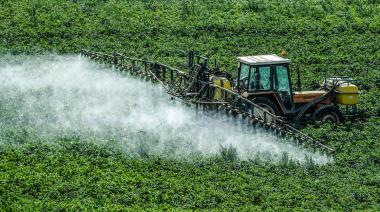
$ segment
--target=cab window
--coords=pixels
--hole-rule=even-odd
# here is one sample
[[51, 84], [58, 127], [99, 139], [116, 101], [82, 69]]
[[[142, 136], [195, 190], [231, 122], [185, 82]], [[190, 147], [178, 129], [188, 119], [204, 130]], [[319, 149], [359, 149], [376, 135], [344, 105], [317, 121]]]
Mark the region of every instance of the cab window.
[[289, 82], [288, 68], [285, 66], [276, 66], [275, 69], [275, 75], [277, 79], [275, 79], [275, 84], [274, 89], [277, 90], [280, 97], [285, 107], [286, 108], [290, 110], [292, 108], [291, 97], [290, 80]]
[[257, 84], [258, 84], [257, 80], [255, 76], [256, 76], [256, 70], [258, 70], [254, 67], [251, 67], [251, 73], [249, 81], [249, 90], [255, 90], [257, 88]]
[[244, 86], [242, 87], [247, 88], [248, 82], [249, 78], [248, 80], [249, 74], [249, 65], [245, 64], [241, 64], [240, 77], [239, 76], [240, 86]]
[[258, 89], [263, 90], [270, 90], [270, 67], [268, 66], [264, 67], [259, 67], [258, 70], [259, 70], [258, 73], [259, 76], [256, 77], [256, 79], [259, 78]]
[[290, 86], [288, 74], [287, 68], [284, 66], [276, 66], [276, 70], [277, 82], [275, 88], [276, 90], [281, 91], [285, 91], [290, 92]]

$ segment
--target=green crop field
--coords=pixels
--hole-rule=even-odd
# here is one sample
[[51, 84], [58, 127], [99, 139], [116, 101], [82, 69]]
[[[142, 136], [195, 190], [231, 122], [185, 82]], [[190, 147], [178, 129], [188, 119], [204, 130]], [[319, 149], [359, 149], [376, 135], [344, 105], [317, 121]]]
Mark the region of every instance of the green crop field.
[[[0, 210], [9, 211], [63, 209], [67, 210], [118, 209], [143, 210], [270, 210], [274, 211], [293, 210], [322, 211], [329, 210], [346, 211], [357, 210], [380, 211], [380, 2], [376, 0], [218, 0], [124, 0], [1, 0], [0, 8]], [[124, 131], [118, 124], [117, 116], [124, 117], [123, 100], [114, 100], [118, 113], [112, 117], [113, 110], [102, 111], [112, 118], [106, 124], [96, 123], [100, 127], [99, 134], [88, 136], [81, 134], [87, 128], [80, 122], [68, 133], [58, 134], [62, 129], [33, 121], [39, 113], [39, 120], [54, 120], [54, 115], [44, 111], [59, 111], [73, 120], [80, 113], [72, 115], [65, 105], [59, 110], [50, 102], [56, 94], [55, 85], [66, 86], [82, 85], [86, 90], [76, 90], [73, 95], [58, 94], [66, 98], [75, 97], [79, 93], [92, 97], [85, 84], [97, 89], [104, 100], [111, 100], [110, 94], [122, 96], [119, 90], [127, 90], [133, 87], [118, 87], [114, 84], [126, 82], [117, 75], [112, 75], [95, 65], [79, 62], [75, 59], [81, 48], [110, 53], [115, 51], [139, 58], [154, 60], [182, 69], [186, 69], [187, 51], [194, 49], [211, 58], [216, 58], [220, 67], [236, 75], [236, 56], [279, 53], [284, 48], [292, 62], [292, 76], [295, 80], [295, 65], [300, 64], [304, 89], [317, 89], [324, 78], [336, 75], [348, 75], [361, 81], [360, 114], [357, 120], [348, 120], [337, 126], [329, 124], [314, 124], [303, 126], [301, 130], [335, 149], [336, 153], [331, 163], [321, 164], [312, 161], [300, 162], [288, 160], [286, 155], [274, 162], [260, 159], [239, 159], [240, 155], [223, 148], [216, 154], [204, 157], [197, 154], [190, 160], [165, 155], [171, 147], [157, 154], [147, 154], [141, 146], [136, 155], [131, 155], [117, 139], [121, 137], [140, 142], [161, 140], [160, 135], [151, 135], [134, 128]], [[32, 62], [32, 58], [46, 58], [40, 60], [55, 61], [60, 66], [74, 69], [78, 66], [99, 70], [103, 75], [75, 72], [64, 75], [46, 74], [57, 67], [40, 68], [44, 62]], [[36, 75], [21, 73], [20, 69], [36, 74], [50, 83], [45, 86], [42, 95], [39, 90], [29, 90], [18, 93], [5, 85], [18, 85], [17, 89], [38, 88], [39, 84], [33, 84]], [[61, 81], [82, 77], [93, 80], [99, 84], [79, 80], [67, 85]], [[156, 105], [147, 98], [142, 102], [137, 102], [135, 106]], [[102, 75], [118, 81], [100, 81]], [[179, 146], [175, 142], [182, 139], [174, 137], [169, 144]], [[66, 66], [65, 60], [75, 61], [73, 66]], [[28, 102], [30, 95], [39, 100], [33, 103]], [[194, 136], [194, 140], [208, 140]], [[77, 108], [86, 107], [78, 103]], [[163, 133], [174, 133], [169, 129]], [[93, 116], [98, 111], [90, 111]], [[17, 111], [26, 111], [23, 115]]]

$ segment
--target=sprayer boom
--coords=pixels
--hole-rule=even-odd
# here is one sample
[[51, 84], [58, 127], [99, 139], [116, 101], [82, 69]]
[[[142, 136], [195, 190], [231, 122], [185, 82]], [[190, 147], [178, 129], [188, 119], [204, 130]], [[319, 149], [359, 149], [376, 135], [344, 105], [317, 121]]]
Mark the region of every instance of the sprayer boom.
[[239, 118], [252, 124], [271, 131], [279, 135], [292, 137], [296, 142], [314, 150], [320, 150], [332, 155], [334, 150], [298, 130], [281, 117], [275, 115], [265, 108], [253, 102], [237, 92], [232, 90], [231, 77], [229, 73], [220, 71], [218, 68], [209, 69], [207, 65], [207, 58], [198, 56], [193, 51], [189, 55], [189, 65], [190, 71], [187, 73], [177, 69], [160, 63], [128, 57], [118, 53], [109, 54], [105, 54], [82, 50], [80, 54], [96, 61], [114, 66], [117, 70], [131, 74], [153, 82], [159, 82], [173, 98], [194, 106], [198, 109], [205, 111], [212, 110], [218, 113], [223, 113]]

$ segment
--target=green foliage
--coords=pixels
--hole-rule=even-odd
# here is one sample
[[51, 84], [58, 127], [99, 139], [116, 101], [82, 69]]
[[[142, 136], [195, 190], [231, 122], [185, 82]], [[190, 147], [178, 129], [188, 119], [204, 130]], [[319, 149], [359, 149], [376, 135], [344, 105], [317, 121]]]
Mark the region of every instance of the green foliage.
[[232, 162], [230, 161], [236, 161], [238, 158], [238, 156], [236, 148], [231, 145], [227, 147], [220, 145], [220, 151], [219, 149], [220, 155], [224, 161], [228, 162], [228, 161]]
[[147, 208], [156, 209], [210, 209], [214, 208], [225, 209], [233, 208], [242, 209], [270, 209], [277, 210], [284, 209], [295, 210], [299, 209], [322, 210], [328, 208], [338, 210], [361, 209], [375, 209], [379, 200], [378, 191], [379, 177], [375, 171], [377, 166], [351, 167], [340, 165], [319, 166], [312, 164], [302, 166], [286, 162], [286, 155], [281, 165], [269, 164], [259, 164], [243, 161], [203, 160], [192, 162], [154, 157], [144, 158], [131, 158], [119, 151], [104, 145], [82, 140], [78, 141], [70, 137], [51, 140], [56, 145], [49, 145], [29, 136], [24, 136], [25, 141], [15, 147], [9, 144], [1, 144], [0, 165], [0, 193], [1, 197], [0, 206], [3, 210], [28, 208], [37, 210], [44, 209], [93, 209], [98, 208], [119, 209], [123, 208], [138, 209]]
[[[268, 1], [260, 0], [223, 0], [217, 2], [209, 0], [129, 1], [85, 0], [81, 1], [47, 0], [0, 1], [0, 54], [35, 54], [53, 52], [65, 54], [78, 53], [82, 47], [105, 52], [118, 51], [132, 56], [156, 60], [181, 68], [185, 67], [187, 49], [196, 49], [208, 56], [217, 58], [219, 66], [235, 74], [236, 56], [272, 53], [279, 53], [281, 48], [286, 49], [292, 62], [301, 64], [304, 89], [318, 87], [324, 77], [336, 75], [349, 75], [361, 80], [362, 91], [360, 108], [364, 110], [362, 118], [356, 121], [348, 121], [340, 126], [316, 125], [305, 127], [303, 131], [323, 141], [337, 150], [334, 164], [319, 167], [311, 162], [305, 165], [293, 164], [285, 154], [280, 164], [265, 164], [254, 161], [238, 161], [235, 149], [228, 147], [220, 148], [221, 159], [200, 160], [196, 162], [181, 161], [154, 157], [147, 154], [146, 146], [142, 141], [138, 159], [129, 157], [122, 152], [90, 141], [84, 141], [73, 136], [46, 142], [38, 137], [38, 133], [15, 127], [0, 130], [0, 208], [4, 210], [79, 209], [116, 209], [128, 208], [134, 210], [150, 208], [154, 210], [176, 209], [275, 210], [379, 210], [380, 205], [380, 143], [378, 137], [380, 133], [380, 100], [379, 96], [380, 68], [380, 3], [374, 0], [326, 0], [322, 1], [312, 0], [301, 1], [281, 0]], [[11, 108], [5, 108], [0, 104], [0, 114], [12, 113]]]

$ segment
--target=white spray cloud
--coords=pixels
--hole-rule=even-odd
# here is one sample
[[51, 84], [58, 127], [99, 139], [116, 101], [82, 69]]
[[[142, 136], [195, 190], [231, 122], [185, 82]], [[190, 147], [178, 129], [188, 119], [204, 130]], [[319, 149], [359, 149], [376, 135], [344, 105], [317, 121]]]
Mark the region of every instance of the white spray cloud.
[[331, 159], [321, 154], [308, 152], [300, 147], [280, 139], [273, 135], [243, 123], [234, 121], [230, 117], [224, 116], [212, 117], [197, 113], [194, 109], [174, 101], [170, 101], [170, 98], [160, 86], [127, 76], [78, 56], [53, 56], [28, 57], [23, 60], [4, 61], [0, 63], [0, 92], [1, 110], [10, 111], [12, 122], [37, 129], [40, 134], [46, 136], [58, 136], [73, 133], [83, 136], [95, 137], [98, 142], [108, 142], [112, 138], [118, 146], [123, 148], [127, 154], [136, 154], [142, 150], [151, 154], [164, 155], [172, 157], [186, 157], [196, 154], [204, 155], [217, 153], [220, 149], [220, 145], [235, 147], [240, 159], [250, 159], [260, 156], [263, 160], [279, 161], [285, 152], [294, 161], [305, 162], [305, 156], [313, 159], [316, 163], [323, 164], [328, 163]]

